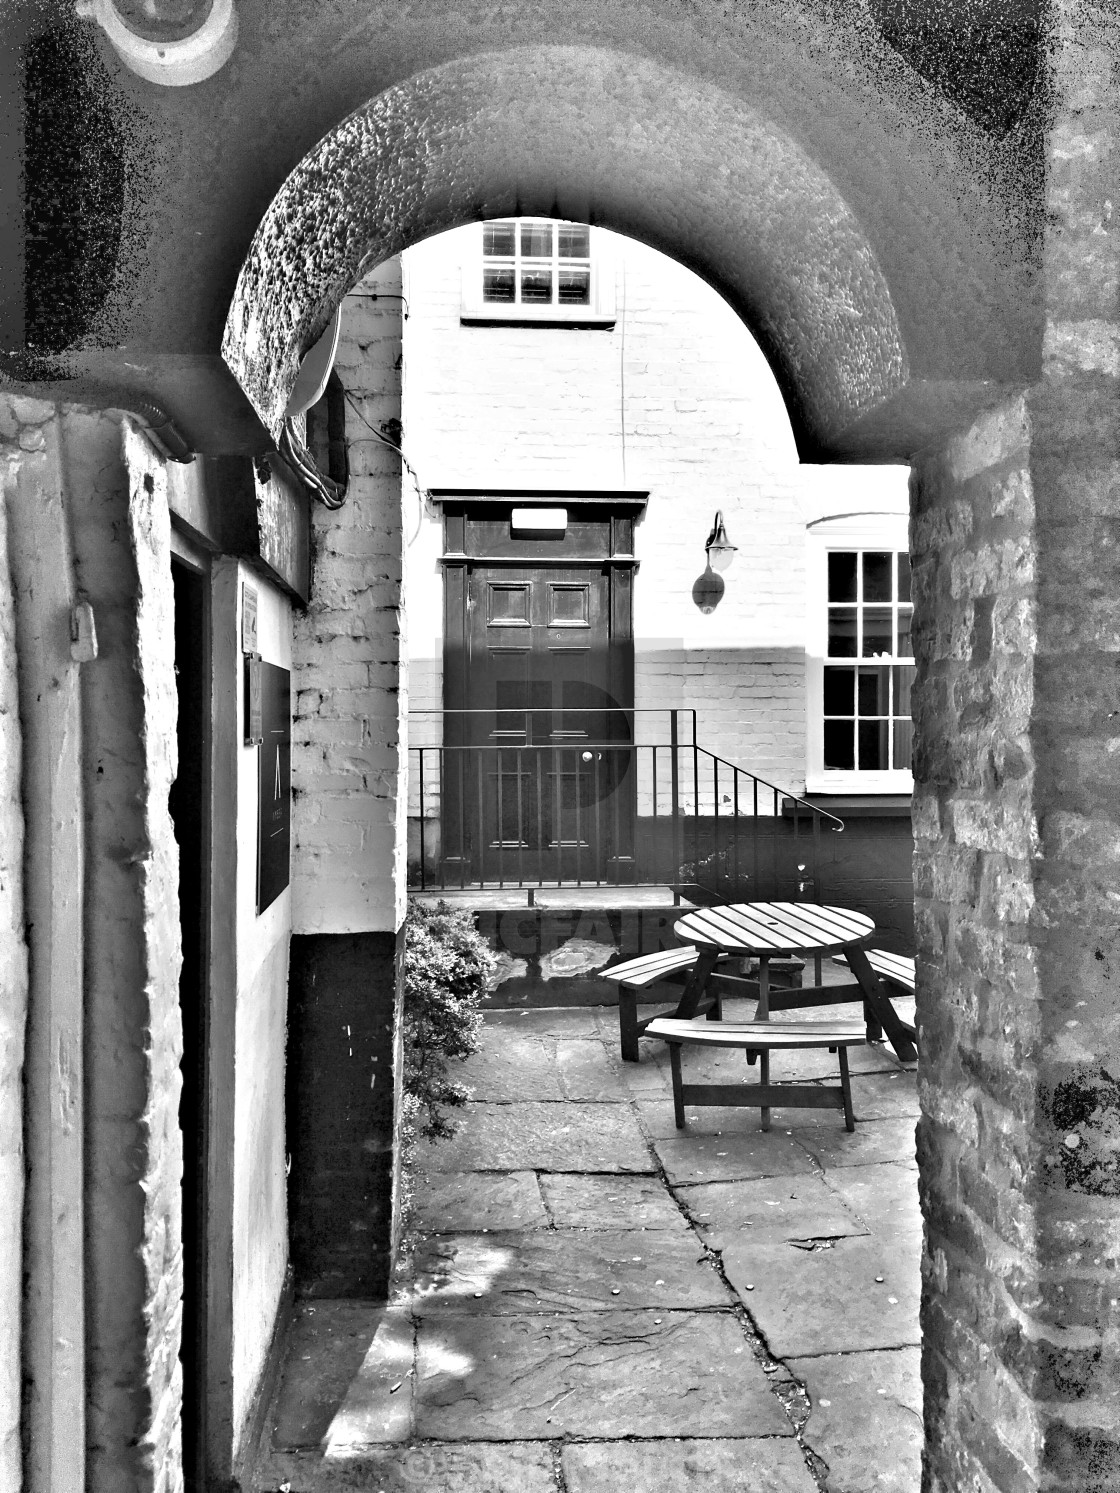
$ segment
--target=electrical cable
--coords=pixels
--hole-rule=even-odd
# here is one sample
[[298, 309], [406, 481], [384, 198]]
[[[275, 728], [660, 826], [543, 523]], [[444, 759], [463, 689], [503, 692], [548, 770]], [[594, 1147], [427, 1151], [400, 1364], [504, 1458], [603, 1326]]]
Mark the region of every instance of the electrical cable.
[[402, 447], [385, 435], [384, 431], [375, 427], [365, 415], [348, 390], [345, 390], [345, 398], [358, 417], [376, 439], [396, 453], [410, 476], [418, 498], [418, 520], [417, 529], [410, 543], [414, 542], [418, 536], [423, 523], [424, 505], [427, 493], [420, 483], [416, 472], [403, 451]]
[[322, 473], [300, 437], [293, 418], [285, 419], [279, 445], [280, 453], [296, 472], [314, 499], [331, 511], [342, 507], [347, 495], [348, 482], [337, 482]]

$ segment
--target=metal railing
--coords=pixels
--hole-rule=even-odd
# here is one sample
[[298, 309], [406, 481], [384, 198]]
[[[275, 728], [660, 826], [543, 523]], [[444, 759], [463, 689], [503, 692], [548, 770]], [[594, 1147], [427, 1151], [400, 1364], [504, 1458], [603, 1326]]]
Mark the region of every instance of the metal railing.
[[695, 710], [621, 710], [607, 708], [570, 711], [416, 711], [410, 717], [410, 730], [444, 739], [409, 745], [409, 886], [423, 891], [504, 887], [668, 885], [676, 894], [719, 900], [819, 898], [822, 828], [843, 830], [841, 819], [699, 745]]

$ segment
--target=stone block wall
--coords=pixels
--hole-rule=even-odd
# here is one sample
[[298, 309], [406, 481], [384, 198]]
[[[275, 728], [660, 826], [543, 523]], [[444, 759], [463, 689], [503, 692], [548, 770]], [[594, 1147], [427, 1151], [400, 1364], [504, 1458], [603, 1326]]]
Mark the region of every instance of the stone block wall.
[[1030, 932], [1035, 849], [1031, 718], [1035, 634], [1033, 510], [1029, 466], [1029, 427], [1025, 405], [1019, 401], [992, 413], [940, 455], [917, 462], [913, 480], [912, 558], [915, 600], [917, 785], [913, 803], [915, 922], [918, 956], [919, 1083], [923, 1112], [918, 1135], [922, 1198], [927, 1232], [922, 1316], [930, 1490], [1018, 1487], [1035, 1464], [1037, 1428], [1029, 1393], [1016, 1379], [1003, 1335], [1014, 1317], [1013, 1289], [1029, 1270], [1035, 1218], [1024, 1189], [1032, 1169], [1033, 1064], [1038, 1057], [1040, 997]]
[[1050, 116], [1044, 136], [1047, 210], [1041, 265], [1046, 318], [1041, 376], [1022, 398], [978, 421], [969, 432], [915, 465], [913, 528], [919, 665], [916, 917], [920, 949], [918, 1015], [922, 1055], [919, 1157], [927, 1235], [922, 1314], [927, 1443], [925, 1493], [956, 1493], [961, 1488], [1101, 1493], [1120, 1484], [1120, 1365], [1115, 1218], [1120, 1186], [1120, 1018], [1117, 1013], [1120, 800], [1115, 787], [1120, 711], [1120, 250], [1114, 210], [1120, 196], [1120, 17], [1098, 0], [1058, 0], [1050, 15]]

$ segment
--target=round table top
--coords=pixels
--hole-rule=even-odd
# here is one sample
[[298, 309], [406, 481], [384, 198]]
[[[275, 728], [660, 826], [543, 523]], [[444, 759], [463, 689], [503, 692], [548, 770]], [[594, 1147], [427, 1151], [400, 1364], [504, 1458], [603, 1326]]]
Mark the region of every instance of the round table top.
[[763, 956], [839, 951], [861, 942], [874, 932], [874, 921], [867, 916], [844, 908], [804, 903], [776, 902], [758, 902], [720, 905], [695, 910], [682, 917], [674, 928], [679, 941], [701, 948], [716, 949], [726, 953]]

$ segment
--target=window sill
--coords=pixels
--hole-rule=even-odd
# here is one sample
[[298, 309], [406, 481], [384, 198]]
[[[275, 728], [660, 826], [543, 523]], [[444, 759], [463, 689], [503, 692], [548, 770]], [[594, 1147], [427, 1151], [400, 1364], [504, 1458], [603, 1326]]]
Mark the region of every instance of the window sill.
[[[804, 801], [841, 818], [856, 817], [911, 818], [911, 793], [884, 791], [868, 793], [839, 793], [807, 792], [804, 796]], [[782, 801], [782, 814], [791, 817], [794, 811], [794, 801], [787, 798]]]
[[548, 327], [574, 329], [612, 329], [617, 319], [613, 313], [600, 313], [587, 308], [582, 308], [565, 311], [552, 307], [536, 309], [514, 307], [507, 311], [494, 307], [461, 309], [460, 320], [461, 325], [482, 326]]

